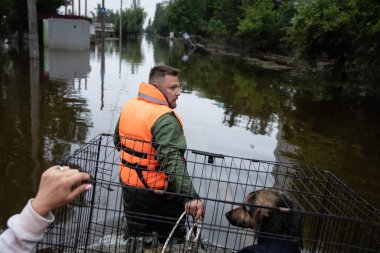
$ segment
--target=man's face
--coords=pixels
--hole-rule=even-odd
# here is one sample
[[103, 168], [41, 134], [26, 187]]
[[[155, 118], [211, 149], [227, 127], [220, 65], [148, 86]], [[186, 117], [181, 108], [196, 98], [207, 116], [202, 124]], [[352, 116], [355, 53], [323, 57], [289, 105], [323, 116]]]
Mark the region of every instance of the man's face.
[[165, 77], [161, 79], [159, 83], [157, 83], [161, 91], [166, 97], [168, 101], [169, 105], [169, 107], [173, 109], [177, 107], [176, 101], [178, 98], [180, 94], [180, 84], [178, 76], [165, 75]]

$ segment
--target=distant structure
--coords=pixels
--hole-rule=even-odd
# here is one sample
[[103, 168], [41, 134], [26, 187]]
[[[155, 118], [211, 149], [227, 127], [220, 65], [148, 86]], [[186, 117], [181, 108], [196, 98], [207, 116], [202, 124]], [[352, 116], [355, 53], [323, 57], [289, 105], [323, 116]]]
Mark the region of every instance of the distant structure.
[[[71, 0], [71, 3], [69, 0], [64, 0], [64, 4], [65, 15], [73, 15], [78, 14], [76, 15], [81, 16], [81, 0], [79, 0], [77, 1], [78, 5], [77, 11], [75, 11], [75, 1], [73, 0]], [[88, 17], [87, 16], [87, 0], [85, 0], [84, 10], [85, 10], [84, 16]], [[68, 3], [70, 2], [70, 4]]]
[[43, 19], [43, 36], [44, 46], [51, 49], [68, 50], [85, 50], [90, 48], [90, 20], [86, 18], [77, 16], [60, 15], [56, 15], [56, 16]]
[[[115, 28], [114, 24], [110, 23], [105, 23], [105, 37], [113, 37], [115, 32]], [[102, 30], [101, 23], [99, 22], [94, 22], [95, 32], [95, 37], [97, 38], [101, 38], [102, 34]]]

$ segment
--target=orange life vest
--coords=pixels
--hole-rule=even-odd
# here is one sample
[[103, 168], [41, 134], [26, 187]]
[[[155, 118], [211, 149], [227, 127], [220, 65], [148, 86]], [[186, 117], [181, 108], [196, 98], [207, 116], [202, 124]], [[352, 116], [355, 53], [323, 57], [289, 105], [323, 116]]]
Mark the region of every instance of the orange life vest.
[[158, 189], [164, 189], [167, 185], [167, 175], [160, 169], [160, 165], [155, 156], [156, 151], [152, 145], [152, 137], [151, 128], [159, 117], [166, 113], [174, 113], [182, 127], [182, 123], [179, 118], [169, 106], [165, 97], [158, 89], [151, 85], [146, 83], [141, 83], [139, 89], [138, 97], [129, 100], [122, 110], [119, 122], [119, 131], [121, 147], [120, 152], [120, 177], [125, 184], [136, 187]]

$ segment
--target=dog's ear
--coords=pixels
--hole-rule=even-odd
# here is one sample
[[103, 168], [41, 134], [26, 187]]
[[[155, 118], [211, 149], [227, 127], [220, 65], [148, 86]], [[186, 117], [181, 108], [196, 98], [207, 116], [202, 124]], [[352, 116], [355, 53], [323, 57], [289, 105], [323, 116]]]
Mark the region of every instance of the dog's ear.
[[262, 230], [263, 225], [265, 224], [264, 220], [269, 218], [270, 216], [270, 210], [267, 208], [261, 207], [259, 208], [254, 208], [254, 211], [252, 215], [252, 228], [256, 230], [257, 232]]
[[244, 200], [245, 208], [249, 214], [252, 214], [253, 212], [253, 206], [252, 206], [255, 202], [256, 197], [257, 193], [256, 192], [253, 192], [249, 193], [249, 194], [245, 196]]
[[288, 195], [287, 193], [283, 192], [281, 192], [280, 197], [276, 205], [280, 208], [286, 208], [293, 209], [297, 206], [293, 198]]
[[261, 227], [263, 223], [263, 220], [270, 217], [271, 213], [271, 208], [275, 207], [276, 200], [278, 199], [277, 192], [266, 189], [265, 190], [261, 190], [257, 191], [256, 192], [255, 198], [253, 203], [255, 206], [253, 209], [252, 217], [255, 224], [255, 227], [257, 231], [261, 230]]

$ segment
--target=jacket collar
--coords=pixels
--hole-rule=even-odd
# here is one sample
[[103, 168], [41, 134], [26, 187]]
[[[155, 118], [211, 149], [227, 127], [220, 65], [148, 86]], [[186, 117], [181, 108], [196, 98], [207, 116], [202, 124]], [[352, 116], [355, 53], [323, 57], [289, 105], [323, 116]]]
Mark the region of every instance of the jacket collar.
[[153, 103], [161, 105], [169, 106], [167, 101], [165, 97], [159, 89], [150, 84], [143, 82], [141, 82], [139, 88], [138, 99], [140, 99]]

